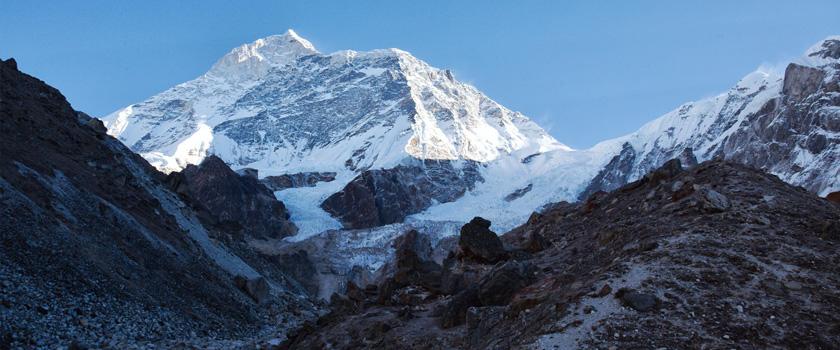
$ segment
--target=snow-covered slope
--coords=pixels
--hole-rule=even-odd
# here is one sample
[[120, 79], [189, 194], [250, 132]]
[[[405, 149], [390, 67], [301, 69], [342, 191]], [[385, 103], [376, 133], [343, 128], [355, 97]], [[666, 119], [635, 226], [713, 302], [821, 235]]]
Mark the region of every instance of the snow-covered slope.
[[[286, 34], [261, 39], [232, 50], [205, 74], [103, 118], [110, 132], [163, 171], [174, 171], [201, 161], [207, 154], [217, 154], [234, 168], [256, 167], [262, 176], [311, 172], [336, 172], [335, 181], [315, 183], [313, 187], [290, 188], [275, 193], [290, 209], [293, 221], [301, 228], [298, 239], [343, 225], [320, 207], [329, 196], [344, 190], [346, 203], [353, 204], [359, 190], [378, 191], [377, 185], [397, 174], [415, 173], [404, 167], [424, 167], [417, 159], [448, 161], [457, 170], [467, 164], [479, 164], [480, 182], [461, 183], [467, 190], [457, 199], [424, 207], [411, 201], [410, 220], [465, 221], [476, 215], [491, 219], [499, 233], [524, 222], [532, 211], [550, 202], [576, 200], [596, 191], [613, 189], [636, 178], [676, 156], [689, 163], [721, 156], [765, 169], [785, 180], [822, 194], [838, 189], [840, 117], [838, 63], [840, 40], [831, 37], [817, 44], [784, 73], [761, 70], [749, 74], [725, 94], [683, 105], [626, 136], [603, 142], [587, 150], [574, 150], [561, 144], [525, 116], [501, 106], [471, 86], [455, 80], [450, 71], [437, 69], [399, 49], [320, 54], [313, 45], [290, 30]], [[370, 194], [368, 207], [380, 211], [388, 197]], [[438, 191], [441, 184], [434, 180], [421, 182], [431, 191]], [[413, 183], [395, 187], [401, 192], [418, 190]], [[367, 170], [402, 168], [373, 175]], [[353, 210], [353, 206], [340, 206], [335, 211]]]
[[599, 174], [581, 197], [598, 190], [611, 189], [636, 179], [670, 159], [679, 157], [686, 161], [705, 161], [719, 156], [766, 170], [793, 184], [802, 186], [821, 195], [840, 190], [840, 77], [840, 37], [830, 37], [816, 44], [801, 57], [793, 61], [784, 72], [760, 69], [744, 77], [729, 91], [714, 97], [686, 104], [648, 123], [634, 133], [598, 144], [592, 150], [617, 150], [613, 159]]
[[[486, 163], [496, 162], [519, 164], [522, 157], [551, 151], [572, 152], [529, 119], [500, 105], [469, 85], [457, 81], [448, 70], [434, 68], [404, 51], [393, 49], [365, 52], [343, 51], [322, 55], [307, 41], [291, 30], [282, 35], [271, 36], [237, 48], [223, 57], [205, 74], [103, 118], [109, 132], [164, 172], [177, 171], [189, 164], [196, 164], [209, 154], [215, 154], [235, 168], [253, 167], [263, 176], [305, 172], [336, 172], [336, 181], [320, 183], [316, 187], [285, 190], [277, 193], [289, 206], [304, 235], [339, 226], [318, 207], [326, 197], [338, 191], [360, 173], [369, 169], [388, 169], [415, 159], [450, 160], [462, 165], [464, 160]], [[519, 177], [522, 173], [516, 167], [507, 176]], [[514, 190], [512, 183], [500, 192]]]
[[129, 106], [104, 118], [110, 132], [162, 170], [173, 171], [198, 162], [208, 153], [217, 154], [235, 167], [253, 167], [265, 175], [298, 171], [337, 171], [391, 167], [408, 156], [424, 159], [464, 159], [487, 162], [515, 150], [544, 151], [565, 148], [529, 119], [498, 104], [469, 85], [458, 82], [449, 71], [437, 69], [401, 50], [393, 49], [366, 52], [344, 51], [322, 55], [307, 41], [290, 30], [283, 35], [271, 36], [237, 48], [223, 57], [203, 76], [170, 89], [143, 102]]

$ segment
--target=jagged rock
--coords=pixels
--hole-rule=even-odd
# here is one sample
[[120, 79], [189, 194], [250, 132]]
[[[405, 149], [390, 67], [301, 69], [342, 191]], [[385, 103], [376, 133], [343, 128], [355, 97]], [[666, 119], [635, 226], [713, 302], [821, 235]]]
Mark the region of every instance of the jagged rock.
[[478, 163], [468, 162], [455, 166], [451, 161], [423, 160], [416, 164], [402, 165], [389, 169], [381, 169], [364, 171], [350, 182], [340, 191], [327, 198], [321, 205], [323, 209], [341, 221], [345, 228], [369, 228], [403, 221], [405, 217], [428, 208], [434, 203], [444, 203], [453, 201], [463, 196], [465, 192], [473, 188], [476, 182], [483, 180], [478, 171]]
[[459, 247], [464, 257], [487, 263], [493, 263], [505, 259], [507, 254], [499, 237], [488, 228], [492, 225], [489, 221], [479, 217], [475, 217], [468, 223], [463, 226], [460, 231]]
[[659, 304], [659, 299], [654, 295], [645, 293], [641, 293], [631, 290], [625, 289], [621, 289], [615, 293], [615, 297], [619, 299], [625, 307], [629, 307], [640, 312], [647, 312], [656, 308]]
[[237, 287], [259, 304], [262, 304], [269, 296], [269, 286], [265, 278], [261, 277], [249, 278], [242, 276], [236, 276], [233, 281]]
[[673, 159], [666, 162], [661, 166], [655, 170], [645, 175], [645, 180], [655, 183], [672, 178], [677, 175], [681, 173], [683, 169], [680, 159]]
[[310, 187], [314, 187], [320, 182], [330, 182], [335, 180], [337, 173], [333, 172], [305, 172], [301, 173], [287, 174], [276, 176], [268, 176], [261, 180], [263, 184], [273, 191], [280, 191], [291, 188]]
[[493, 305], [506, 305], [517, 291], [534, 282], [534, 267], [527, 262], [509, 261], [494, 269], [479, 281], [478, 292], [478, 297], [482, 305], [488, 306]]
[[290, 216], [283, 203], [277, 200], [271, 191], [252, 177], [238, 175], [219, 158], [211, 155], [204, 159], [200, 165], [189, 165], [181, 173], [171, 173], [168, 180], [172, 188], [185, 197], [198, 208], [207, 213], [204, 217], [211, 220], [213, 224], [225, 229], [244, 233], [259, 238], [280, 238], [292, 235], [298, 231], [295, 225], [289, 220]]
[[412, 285], [421, 286], [431, 291], [439, 291], [441, 279], [441, 266], [430, 260], [431, 254], [430, 242], [427, 236], [419, 234], [416, 230], [411, 230], [395, 240], [395, 270], [393, 279], [397, 286], [403, 286]]
[[504, 199], [505, 201], [510, 202], [522, 197], [523, 196], [529, 192], [530, 192], [533, 187], [533, 184], [528, 184], [528, 185], [522, 188], [518, 189], [511, 193], [507, 195]]

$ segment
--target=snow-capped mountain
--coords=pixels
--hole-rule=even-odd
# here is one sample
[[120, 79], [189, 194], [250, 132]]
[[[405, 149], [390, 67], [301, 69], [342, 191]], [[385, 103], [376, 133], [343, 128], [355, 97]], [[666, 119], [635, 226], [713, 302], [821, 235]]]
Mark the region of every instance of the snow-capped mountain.
[[[313, 45], [290, 30], [282, 35], [268, 37], [236, 48], [219, 60], [206, 74], [103, 118], [110, 132], [163, 171], [177, 171], [214, 153], [236, 169], [255, 168], [264, 179], [285, 184], [275, 193], [288, 207], [302, 238], [329, 229], [370, 227], [400, 222], [467, 221], [474, 216], [488, 217], [500, 233], [522, 223], [536, 209], [551, 202], [576, 200], [599, 190], [609, 190], [636, 179], [667, 160], [678, 157], [688, 164], [721, 156], [767, 170], [789, 182], [823, 195], [839, 189], [840, 146], [839, 39], [834, 36], [817, 44], [782, 73], [760, 70], [746, 76], [727, 92], [705, 100], [688, 103], [640, 128], [636, 133], [603, 142], [582, 151], [561, 144], [525, 116], [501, 106], [471, 86], [457, 81], [448, 70], [437, 69], [399, 49], [320, 54]], [[291, 179], [316, 179], [302, 187], [290, 186]]]
[[179, 85], [138, 104], [131, 105], [104, 118], [110, 132], [163, 171], [180, 170], [188, 164], [198, 163], [209, 152], [220, 156], [235, 167], [253, 167], [266, 174], [300, 171], [335, 171], [392, 167], [408, 156], [425, 159], [490, 161], [515, 150], [526, 149], [538, 152], [565, 148], [529, 119], [498, 104], [471, 86], [458, 82], [449, 71], [434, 68], [404, 51], [393, 49], [365, 52], [343, 51], [322, 55], [306, 40], [291, 30], [282, 35], [271, 36], [234, 49], [218, 61], [207, 73], [196, 79]]
[[[495, 102], [473, 87], [456, 80], [450, 71], [435, 68], [399, 49], [376, 50], [368, 52], [341, 51], [330, 54], [320, 54], [311, 43], [290, 30], [283, 35], [271, 36], [236, 48], [222, 58], [205, 74], [103, 118], [109, 132], [164, 172], [177, 171], [189, 164], [197, 164], [209, 154], [216, 154], [235, 168], [256, 168], [261, 176], [310, 173], [336, 173], [334, 182], [320, 183], [313, 188], [292, 188], [277, 193], [289, 207], [303, 234], [341, 226], [319, 207], [328, 196], [339, 191], [359, 174], [370, 169], [391, 169], [400, 165], [417, 166], [414, 160], [437, 160], [454, 163], [441, 166], [457, 170], [472, 162], [487, 163], [506, 158], [517, 165], [524, 156], [553, 151], [571, 151], [528, 118]], [[433, 196], [412, 210], [398, 215], [397, 220], [439, 201], [455, 199], [465, 188], [450, 196]]]
[[783, 180], [821, 195], [840, 190], [840, 68], [840, 35], [826, 39], [813, 46], [801, 57], [790, 63], [784, 73], [760, 69], [744, 77], [729, 91], [711, 98], [687, 103], [657, 119], [650, 122], [634, 133], [596, 145], [592, 150], [613, 149], [615, 155], [580, 197], [584, 197], [598, 190], [610, 190], [635, 179], [672, 158], [682, 158], [684, 163], [694, 163], [720, 157], [760, 168], [778, 176]]

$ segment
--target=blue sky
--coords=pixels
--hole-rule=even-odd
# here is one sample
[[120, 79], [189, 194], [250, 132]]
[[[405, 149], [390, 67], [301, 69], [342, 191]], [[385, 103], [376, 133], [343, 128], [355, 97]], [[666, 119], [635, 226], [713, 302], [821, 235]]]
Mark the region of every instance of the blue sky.
[[471, 83], [501, 103], [534, 118], [562, 142], [580, 148], [633, 131], [646, 122], [686, 102], [721, 93], [762, 64], [779, 66], [826, 36], [840, 34], [840, 1], [474, 1], [27, 1], [5, 0], [0, 13], [0, 58], [16, 57], [21, 69], [61, 89], [75, 107], [98, 117], [202, 74], [218, 58], [235, 46], [292, 28], [323, 52], [345, 49], [403, 48], [436, 67], [452, 69], [458, 78]]

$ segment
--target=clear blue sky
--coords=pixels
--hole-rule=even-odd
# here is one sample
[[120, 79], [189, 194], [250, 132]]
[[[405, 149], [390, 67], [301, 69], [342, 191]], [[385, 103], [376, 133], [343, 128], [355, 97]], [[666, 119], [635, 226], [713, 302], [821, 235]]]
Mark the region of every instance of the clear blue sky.
[[840, 1], [576, 1], [305, 1], [41, 1], [5, 0], [0, 11], [0, 58], [16, 57], [22, 69], [61, 89], [75, 107], [98, 117], [202, 74], [215, 60], [237, 45], [292, 28], [323, 52], [345, 49], [364, 50], [397, 46], [440, 68], [451, 68], [459, 79], [470, 82], [496, 100], [537, 120], [561, 141], [575, 147], [587, 147], [601, 140], [625, 134], [680, 104], [722, 92], [763, 63], [775, 65], [797, 56], [818, 40], [840, 32]]

